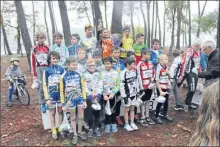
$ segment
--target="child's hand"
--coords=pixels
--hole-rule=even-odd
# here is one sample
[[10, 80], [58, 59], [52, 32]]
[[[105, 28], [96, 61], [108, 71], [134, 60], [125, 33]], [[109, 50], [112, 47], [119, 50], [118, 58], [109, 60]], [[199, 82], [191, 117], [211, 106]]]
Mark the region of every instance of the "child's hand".
[[109, 99], [113, 99], [114, 95], [115, 94], [111, 94], [109, 97]]
[[62, 110], [65, 111], [66, 111], [66, 106], [62, 106]]
[[51, 103], [51, 100], [49, 100], [51, 99], [47, 100], [46, 104], [47, 102], [47, 106], [48, 104], [50, 107]]
[[160, 94], [161, 96], [165, 96], [167, 94], [165, 92], [161, 91]]
[[104, 99], [105, 101], [109, 100], [109, 97], [106, 95], [104, 95]]
[[83, 107], [84, 109], [87, 108], [87, 103], [85, 102], [83, 102]]

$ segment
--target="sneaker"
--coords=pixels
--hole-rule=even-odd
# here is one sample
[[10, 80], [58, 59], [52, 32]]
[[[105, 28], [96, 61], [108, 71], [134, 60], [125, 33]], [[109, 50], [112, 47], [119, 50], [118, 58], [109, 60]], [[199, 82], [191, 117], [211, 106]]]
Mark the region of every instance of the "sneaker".
[[184, 108], [184, 107], [180, 105], [177, 105], [173, 108], [177, 111], [185, 109]]
[[112, 132], [115, 132], [113, 133], [118, 132], [117, 125], [118, 124], [113, 124], [111, 125], [112, 127]]
[[120, 116], [117, 116], [116, 119], [118, 125], [123, 125], [123, 122], [120, 118]]
[[80, 132], [82, 133], [79, 133], [78, 137], [83, 141], [87, 140], [87, 136], [85, 132]]
[[104, 129], [105, 127], [105, 123], [103, 122], [101, 122], [101, 128]]
[[110, 133], [111, 125], [109, 124], [108, 123], [105, 127], [105, 133]]
[[138, 130], [138, 128], [135, 123], [131, 123], [131, 127], [135, 130]]
[[149, 117], [146, 117], [146, 122], [147, 120], [148, 124], [152, 125], [156, 123]]
[[100, 129], [98, 127], [97, 129], [96, 127], [95, 132], [96, 137], [100, 137], [101, 135]]
[[10, 101], [7, 105], [7, 107], [12, 107], [12, 103]]
[[187, 112], [188, 112], [188, 105], [185, 104], [184, 107], [184, 111]]
[[46, 113], [46, 105], [45, 104], [41, 104], [41, 111], [42, 113]]
[[170, 118], [167, 114], [164, 118], [169, 121], [172, 122], [173, 120], [174, 119]]
[[89, 126], [88, 123], [84, 122], [84, 125], [83, 126], [85, 130], [89, 130]]
[[161, 120], [159, 116], [158, 118], [157, 116], [156, 121], [158, 124], [163, 124], [162, 120]]
[[76, 145], [78, 142], [78, 136], [73, 136], [72, 143], [74, 145]]
[[88, 136], [89, 137], [93, 137], [93, 129], [89, 129]]
[[189, 107], [193, 109], [197, 109], [198, 107], [198, 106], [194, 104], [190, 104]]
[[133, 131], [134, 129], [128, 124], [127, 124], [123, 127], [128, 131]]
[[52, 133], [52, 138], [56, 140], [58, 139], [58, 137], [57, 133], [53, 134]]
[[144, 126], [148, 126], [148, 124], [144, 118], [141, 118], [140, 121], [141, 125]]

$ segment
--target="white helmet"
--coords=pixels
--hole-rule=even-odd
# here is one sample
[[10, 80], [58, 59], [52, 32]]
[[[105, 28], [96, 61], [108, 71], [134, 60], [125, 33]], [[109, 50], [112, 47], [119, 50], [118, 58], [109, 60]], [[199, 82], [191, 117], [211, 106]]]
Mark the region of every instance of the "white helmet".
[[156, 101], [159, 103], [164, 103], [166, 99], [164, 96], [160, 96], [156, 98]]

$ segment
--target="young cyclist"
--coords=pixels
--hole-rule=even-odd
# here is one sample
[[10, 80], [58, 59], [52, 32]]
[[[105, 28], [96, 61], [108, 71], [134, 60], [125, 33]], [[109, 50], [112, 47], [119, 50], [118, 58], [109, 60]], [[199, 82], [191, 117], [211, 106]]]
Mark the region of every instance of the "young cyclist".
[[[62, 75], [60, 81], [60, 92], [61, 98], [62, 108], [65, 112], [68, 109], [70, 112], [71, 121], [71, 125], [73, 129], [74, 134], [72, 142], [73, 145], [76, 145], [78, 142], [78, 136], [81, 140], [85, 141], [87, 138], [86, 132], [82, 132], [83, 119], [84, 115], [84, 110], [87, 106], [86, 101], [86, 96], [84, 84], [80, 75], [76, 70], [77, 66], [77, 61], [75, 57], [70, 57], [68, 58], [67, 59], [67, 69]], [[76, 114], [78, 117], [78, 134], [77, 136], [76, 121]], [[77, 108], [77, 113], [76, 111]]]
[[[137, 72], [139, 83], [139, 87], [141, 91], [141, 93], [143, 92], [145, 93], [141, 99], [143, 102], [140, 107], [141, 109], [141, 116], [140, 123], [144, 126], [148, 126], [148, 122], [150, 124], [154, 124], [154, 121], [149, 117], [150, 101], [152, 93], [153, 84], [154, 78], [153, 78], [155, 74], [153, 63], [149, 62], [150, 54], [150, 50], [146, 49], [142, 49], [141, 52], [142, 59], [141, 60], [138, 64], [137, 67]], [[145, 114], [146, 112], [146, 116]]]
[[62, 45], [63, 39], [63, 35], [61, 33], [57, 32], [58, 33], [55, 33], [53, 37], [54, 37], [54, 42], [56, 43], [52, 46], [51, 51], [55, 51], [59, 53], [60, 55], [60, 60], [58, 64], [59, 65], [65, 68], [66, 66], [65, 67], [66, 63], [66, 58], [69, 57], [69, 52], [67, 47], [63, 44]]
[[36, 35], [37, 46], [36, 44], [31, 50], [31, 57], [30, 55], [31, 61], [31, 67], [33, 76], [33, 80], [38, 80], [39, 87], [37, 90], [39, 103], [41, 104], [41, 110], [44, 114], [46, 112], [46, 108], [44, 100], [43, 85], [42, 86], [43, 77], [43, 73], [46, 67], [48, 66], [47, 57], [49, 50], [50, 50], [48, 44], [47, 46], [44, 42], [46, 38], [46, 37], [45, 33], [41, 32], [37, 32]]
[[[135, 61], [133, 58], [129, 57], [127, 59], [126, 57], [125, 64], [126, 68], [120, 73], [120, 90], [121, 96], [125, 105], [124, 112], [124, 116], [125, 124], [124, 128], [128, 131], [130, 131], [137, 130], [138, 128], [134, 122], [134, 109], [136, 105], [136, 96], [139, 91], [139, 89], [137, 77], [135, 70], [134, 71], [135, 65]], [[131, 122], [129, 126], [128, 119], [128, 113], [130, 110], [130, 114]]]
[[80, 73], [81, 76], [86, 70], [86, 62], [87, 58], [85, 49], [83, 48], [79, 48], [77, 54], [77, 62], [78, 60], [77, 68], [77, 72]]
[[68, 47], [69, 55], [69, 56], [73, 56], [76, 57], [77, 55], [78, 49], [81, 48], [81, 45], [79, 44], [80, 40], [80, 36], [76, 33], [74, 34], [72, 34], [71, 42], [71, 46]]
[[135, 52], [136, 62], [136, 66], [140, 60], [141, 62], [142, 57], [141, 54], [141, 50], [142, 48], [146, 48], [146, 44], [144, 44], [144, 34], [140, 33], [139, 32], [136, 36], [136, 42], [133, 46], [134, 52]]
[[95, 51], [93, 52], [93, 56], [92, 56], [94, 60], [95, 58], [96, 64], [96, 69], [100, 72], [105, 69], [105, 68], [102, 61], [102, 52], [100, 51]]
[[[88, 106], [86, 114], [88, 118], [86, 118], [88, 123], [89, 127], [88, 137], [93, 137], [93, 134], [94, 132], [96, 137], [100, 137], [101, 135], [99, 127], [100, 113], [100, 111], [101, 107], [99, 103], [102, 96], [103, 90], [103, 83], [101, 74], [96, 69], [96, 64], [94, 59], [90, 58], [89, 58], [86, 63], [87, 69], [83, 76], [83, 80], [85, 83], [85, 89], [87, 98], [87, 102]], [[96, 108], [94, 107], [92, 107], [92, 105], [97, 106]], [[100, 107], [98, 107], [99, 105]]]
[[16, 57], [12, 57], [10, 60], [11, 64], [7, 69], [5, 75], [7, 82], [8, 80], [9, 87], [8, 98], [8, 102], [7, 106], [10, 107], [12, 107], [12, 97], [14, 88], [13, 81], [14, 83], [14, 78], [17, 77], [19, 82], [24, 83], [22, 84], [26, 85], [25, 76], [22, 72], [20, 68], [19, 67], [19, 59]]
[[102, 54], [102, 58], [103, 60], [106, 56], [107, 57], [111, 55], [112, 45], [113, 47], [113, 42], [110, 37], [110, 33], [108, 29], [104, 28], [103, 30], [102, 28], [102, 35], [101, 40], [100, 44], [101, 43]]
[[105, 66], [105, 70], [102, 71], [103, 81], [103, 98], [105, 103], [105, 107], [109, 106], [106, 104], [109, 103], [110, 107], [107, 107], [110, 109], [110, 113], [108, 112], [107, 111], [105, 116], [106, 123], [105, 132], [109, 134], [112, 129], [112, 132], [116, 132], [118, 131], [116, 123], [115, 108], [116, 102], [117, 100], [115, 96], [118, 93], [120, 85], [119, 73], [116, 70], [112, 69], [112, 61], [111, 57], [105, 57], [103, 60]]
[[158, 59], [160, 55], [161, 53], [162, 55], [162, 51], [158, 48], [160, 47], [160, 43], [158, 39], [153, 39], [152, 42], [152, 48], [150, 49], [151, 53], [150, 61], [154, 64], [154, 66], [155, 70], [156, 70], [158, 63]]
[[168, 113], [169, 95], [168, 90], [169, 92], [170, 85], [171, 87], [170, 81], [168, 67], [168, 59], [167, 55], [163, 54], [161, 54], [159, 58], [159, 62], [156, 73], [156, 84], [158, 89], [157, 90], [158, 95], [165, 97], [165, 102], [163, 103], [160, 103], [159, 101], [156, 107], [156, 121], [158, 124], [162, 124], [164, 122], [160, 119], [159, 114], [160, 110], [162, 105], [163, 104], [164, 114], [164, 118], [169, 121], [173, 121], [172, 118], [169, 117], [167, 113]]
[[[58, 121], [59, 126], [62, 122], [62, 115], [63, 117], [62, 106], [60, 100], [60, 78], [63, 73], [64, 73], [64, 69], [62, 66], [58, 65], [59, 59], [60, 61], [60, 56], [58, 52], [52, 51], [48, 54], [48, 61], [49, 65], [45, 70], [43, 76], [43, 84], [45, 99], [46, 102], [49, 107], [50, 114], [50, 118], [52, 134], [52, 138], [54, 139], [58, 139], [57, 130], [55, 126], [55, 119], [56, 109], [57, 107], [59, 118], [59, 123]], [[60, 132], [63, 138], [63, 135], [61, 131], [61, 128], [59, 127], [58, 130], [59, 134]]]

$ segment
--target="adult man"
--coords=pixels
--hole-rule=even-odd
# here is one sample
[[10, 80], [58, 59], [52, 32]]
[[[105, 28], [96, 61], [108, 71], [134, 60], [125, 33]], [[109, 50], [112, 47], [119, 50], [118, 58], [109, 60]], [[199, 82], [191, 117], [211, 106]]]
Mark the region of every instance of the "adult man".
[[219, 52], [216, 48], [215, 50], [215, 45], [213, 41], [205, 41], [202, 45], [202, 50], [208, 57], [208, 63], [206, 71], [200, 72], [198, 73], [198, 77], [201, 78], [205, 78], [205, 81], [204, 86], [206, 87], [208, 86], [219, 79], [220, 75], [220, 71], [219, 67], [220, 69], [219, 56]]

